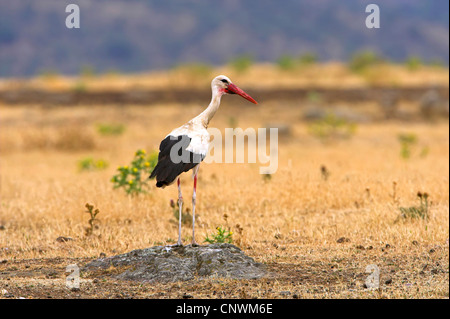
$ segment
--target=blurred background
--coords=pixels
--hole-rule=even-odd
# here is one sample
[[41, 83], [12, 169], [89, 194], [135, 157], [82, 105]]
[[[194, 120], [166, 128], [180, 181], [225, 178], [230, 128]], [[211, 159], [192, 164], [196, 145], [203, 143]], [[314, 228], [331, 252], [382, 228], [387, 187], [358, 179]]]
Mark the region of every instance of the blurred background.
[[[396, 1], [381, 0], [376, 2], [381, 10], [381, 29], [369, 29], [365, 28], [365, 8], [372, 1], [352, 1], [338, 2], [330, 0], [309, 1], [287, 0], [281, 3], [265, 0], [250, 0], [204, 1], [200, 0], [176, 1], [134, 0], [124, 1], [112, 0], [80, 1], [34, 0], [11, 1], [0, 0], [0, 77], [31, 76], [49, 72], [73, 75], [89, 68], [100, 73], [113, 71], [127, 73], [172, 68], [184, 63], [199, 63], [223, 66], [241, 55], [255, 62], [274, 62], [286, 56], [298, 56], [311, 53], [318, 61], [349, 61], [356, 51], [368, 50], [385, 59], [400, 63], [412, 58], [431, 64], [448, 65], [449, 53], [449, 4], [445, 1], [402, 0]], [[81, 13], [81, 29], [67, 29], [65, 8], [70, 2], [79, 5]]]

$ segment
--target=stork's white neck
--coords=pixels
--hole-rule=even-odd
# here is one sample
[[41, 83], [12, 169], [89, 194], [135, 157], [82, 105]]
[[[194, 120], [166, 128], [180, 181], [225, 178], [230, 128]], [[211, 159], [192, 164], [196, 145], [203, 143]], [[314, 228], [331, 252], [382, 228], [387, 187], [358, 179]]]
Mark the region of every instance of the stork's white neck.
[[193, 121], [200, 121], [202, 125], [206, 128], [208, 127], [210, 121], [213, 117], [218, 109], [219, 109], [221, 98], [224, 93], [224, 92], [215, 86], [213, 87], [212, 88], [212, 98], [210, 103], [208, 107], [200, 114], [195, 118], [194, 117]]

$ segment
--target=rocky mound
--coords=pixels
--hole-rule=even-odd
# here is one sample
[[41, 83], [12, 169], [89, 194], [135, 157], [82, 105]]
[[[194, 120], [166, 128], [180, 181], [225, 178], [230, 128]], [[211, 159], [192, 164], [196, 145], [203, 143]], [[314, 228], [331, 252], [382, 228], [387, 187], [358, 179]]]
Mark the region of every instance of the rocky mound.
[[250, 257], [244, 254], [240, 248], [230, 244], [223, 243], [192, 247], [194, 246], [190, 245], [177, 247], [178, 246], [159, 246], [131, 251], [131, 252], [115, 256], [95, 260], [87, 264], [82, 270], [85, 272], [94, 272], [97, 270], [105, 270], [113, 267], [119, 271], [114, 277], [119, 279], [146, 282], [159, 282], [184, 281], [200, 277], [208, 277], [212, 276], [236, 279], [255, 279], [264, 276], [266, 272], [262, 264], [256, 262]]

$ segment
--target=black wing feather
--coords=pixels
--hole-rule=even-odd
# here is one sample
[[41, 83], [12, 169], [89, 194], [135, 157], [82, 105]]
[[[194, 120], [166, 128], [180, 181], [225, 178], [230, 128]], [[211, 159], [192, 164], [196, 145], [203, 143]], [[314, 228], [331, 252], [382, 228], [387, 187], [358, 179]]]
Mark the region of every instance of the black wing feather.
[[[169, 185], [175, 181], [175, 180], [181, 173], [186, 172], [198, 165], [203, 160], [205, 156], [188, 151], [186, 149], [189, 145], [191, 141], [190, 137], [186, 135], [181, 135], [176, 137], [168, 135], [161, 143], [159, 148], [160, 152], [158, 156], [158, 162], [151, 174], [150, 178], [156, 178], [157, 182], [156, 187], [163, 187]], [[173, 162], [170, 156], [172, 149], [175, 145], [178, 149], [178, 154], [181, 158], [182, 155], [187, 155], [188, 157], [178, 163]]]

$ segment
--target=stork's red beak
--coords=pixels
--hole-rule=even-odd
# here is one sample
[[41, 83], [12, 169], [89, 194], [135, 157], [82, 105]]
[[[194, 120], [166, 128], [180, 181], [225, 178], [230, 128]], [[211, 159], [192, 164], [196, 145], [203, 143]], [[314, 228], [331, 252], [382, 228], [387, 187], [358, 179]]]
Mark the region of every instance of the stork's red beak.
[[231, 82], [225, 90], [226, 93], [233, 94], [237, 94], [241, 96], [251, 102], [255, 104], [258, 104], [253, 98], [242, 90], [232, 83]]

